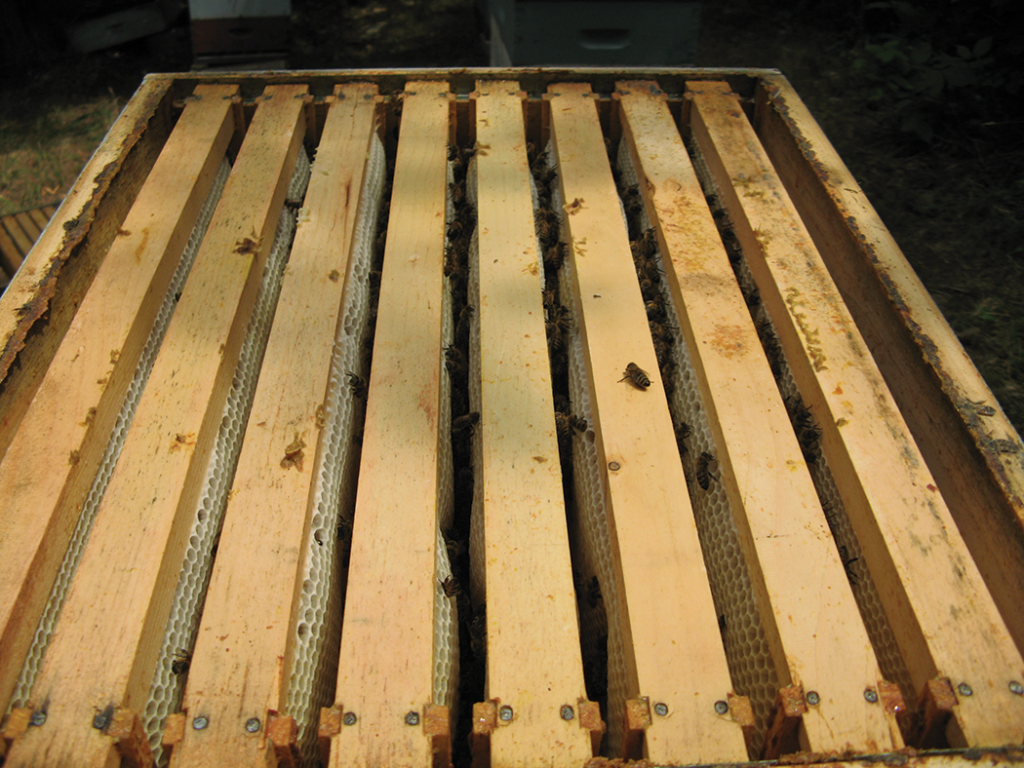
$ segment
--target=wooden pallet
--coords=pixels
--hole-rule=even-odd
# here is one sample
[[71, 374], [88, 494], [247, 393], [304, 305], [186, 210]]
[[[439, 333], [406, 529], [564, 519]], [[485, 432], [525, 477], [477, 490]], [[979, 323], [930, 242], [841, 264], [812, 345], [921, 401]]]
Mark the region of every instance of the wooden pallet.
[[[963, 765], [983, 753], [995, 763], [1024, 763], [1024, 618], [1024, 503], [1020, 439], [844, 166], [784, 78], [773, 70], [455, 71], [148, 76], [0, 301], [0, 698], [3, 765], [226, 765], [437, 766], [581, 766], [594, 756], [645, 758], [660, 765], [865, 759]], [[918, 758], [904, 747], [948, 749]]]
[[53, 205], [3, 216], [0, 220], [0, 282], [6, 285], [20, 266], [56, 210]]

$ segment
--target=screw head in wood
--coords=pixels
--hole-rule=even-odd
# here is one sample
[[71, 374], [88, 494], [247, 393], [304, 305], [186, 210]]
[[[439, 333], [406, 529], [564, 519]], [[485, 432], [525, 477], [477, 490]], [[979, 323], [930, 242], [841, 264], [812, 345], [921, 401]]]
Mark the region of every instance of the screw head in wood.
[[1024, 685], [1017, 681], [1011, 681], [1008, 686], [1011, 693], [1020, 696], [1024, 696]]
[[727, 702], [723, 700], [717, 700], [714, 705], [715, 712], [720, 715], [725, 715], [729, 711], [729, 707]]
[[357, 717], [355, 713], [351, 712], [346, 712], [343, 716], [343, 721], [344, 725], [351, 726], [357, 723]]
[[209, 724], [209, 719], [205, 716], [199, 716], [194, 719], [192, 725], [194, 730], [202, 730], [206, 728]]
[[499, 719], [505, 722], [510, 722], [513, 718], [513, 710], [511, 706], [505, 705], [500, 707], [499, 712]]
[[877, 692], [873, 689], [868, 688], [864, 692], [864, 698], [870, 703], [876, 703], [878, 700], [878, 696]]
[[574, 712], [573, 708], [569, 705], [564, 705], [561, 707], [560, 714], [562, 719], [567, 721], [571, 721], [574, 717]]
[[245, 725], [245, 730], [249, 733], [256, 733], [260, 730], [261, 726], [259, 718], [252, 718], [248, 719]]
[[418, 713], [413, 711], [409, 711], [405, 716], [405, 721], [407, 725], [414, 726], [419, 724], [420, 717]]
[[965, 682], [961, 682], [957, 687], [957, 690], [960, 695], [967, 697], [973, 695], [973, 690], [970, 685]]
[[667, 716], [669, 709], [666, 703], [655, 703], [654, 709], [655, 713], [660, 716]]
[[32, 726], [40, 726], [44, 724], [47, 718], [46, 712], [41, 710], [37, 710], [39, 711], [34, 711], [30, 717], [29, 724]]
[[819, 694], [815, 691], [811, 691], [806, 694], [806, 701], [808, 705], [813, 706], [817, 706], [820, 702], [820, 698]]

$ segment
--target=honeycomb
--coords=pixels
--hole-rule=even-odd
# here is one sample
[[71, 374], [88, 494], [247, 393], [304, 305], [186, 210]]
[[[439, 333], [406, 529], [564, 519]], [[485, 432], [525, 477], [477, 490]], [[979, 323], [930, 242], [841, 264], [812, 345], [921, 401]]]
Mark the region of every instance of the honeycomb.
[[[691, 429], [687, 450], [682, 458], [691, 500], [715, 606], [718, 613], [728, 665], [736, 694], [750, 697], [756, 724], [754, 737], [750, 743], [752, 758], [760, 753], [766, 727], [778, 686], [778, 679], [746, 562], [744, 558], [732, 508], [722, 484], [711, 479], [707, 490], [701, 488], [695, 477], [697, 458], [705, 451], [713, 455], [718, 454], [685, 339], [678, 333], [672, 351], [674, 388], [668, 402], [674, 423], [686, 422]], [[637, 175], [626, 147], [623, 143], [619, 148], [618, 165], [624, 187], [637, 184]], [[671, 328], [681, 328], [680, 319], [665, 282], [660, 282]], [[643, 228], [647, 230], [651, 225], [645, 210], [641, 215]], [[655, 257], [663, 271], [661, 253]]]
[[141, 395], [149, 376], [181, 291], [219, 200], [230, 171], [230, 166], [226, 158], [221, 165], [191, 233], [167, 290], [127, 392], [100, 465], [74, 531], [18, 681], [8, 710], [26, 705], [75, 571], [78, 565], [96, 514], [119, 456]]
[[[192, 652], [213, 562], [213, 551], [219, 536], [223, 516], [267, 340], [269, 333], [296, 224], [296, 212], [287, 206], [282, 211], [236, 367], [217, 438], [194, 516], [188, 543], [147, 702], [140, 715], [157, 764], [164, 767], [170, 756], [163, 750], [161, 739], [167, 715], [180, 709], [186, 674], [175, 675], [171, 668], [177, 655]], [[304, 152], [300, 152], [294, 175], [308, 184], [310, 166]]]
[[[814, 459], [807, 462], [810, 473], [835, 543], [848, 572], [853, 593], [882, 674], [886, 679], [898, 685], [906, 702], [916, 702], [916, 696], [906, 664], [901, 654], [877, 589], [861, 555], [861, 548], [840, 496], [825, 456], [818, 447], [815, 451]], [[733, 264], [741, 290], [748, 301], [755, 326], [765, 329], [762, 340], [769, 335], [777, 336], [774, 325], [764, 305], [749, 300], [758, 294], [756, 282], [744, 254]], [[776, 380], [781, 396], [788, 402], [801, 395], [793, 378], [791, 368], [780, 348], [769, 353], [775, 360]], [[688, 146], [697, 174], [706, 194], [718, 196], [719, 192], [697, 146], [692, 144]], [[726, 215], [726, 225], [732, 226]]]
[[361, 352], [369, 331], [369, 275], [386, 174], [383, 145], [375, 135], [364, 172], [363, 189], [355, 219], [348, 275], [332, 357], [325, 403], [325, 422], [319, 438], [326, 443], [313, 470], [315, 511], [310, 525], [313, 535], [307, 542], [302, 564], [302, 589], [298, 613], [302, 618], [295, 628], [293, 665], [287, 691], [286, 713], [294, 717], [299, 727], [299, 743], [304, 765], [315, 765], [319, 757], [317, 730], [320, 707], [331, 704], [337, 676], [337, 651], [340, 641], [342, 600], [345, 588], [345, 574], [342, 564], [347, 557], [348, 538], [338, 539], [339, 520], [352, 520], [360, 450], [354, 438], [364, 416], [365, 400], [355, 397], [347, 384], [348, 371], [366, 379], [368, 368]]

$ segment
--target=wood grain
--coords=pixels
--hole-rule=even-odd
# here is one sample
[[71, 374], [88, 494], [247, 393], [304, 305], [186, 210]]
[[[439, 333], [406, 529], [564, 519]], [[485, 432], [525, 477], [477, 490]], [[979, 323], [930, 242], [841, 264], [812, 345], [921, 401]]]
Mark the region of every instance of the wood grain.
[[969, 684], [974, 695], [961, 697], [950, 741], [972, 745], [999, 744], [1018, 739], [1024, 716], [1024, 699], [1008, 691], [1008, 681], [1017, 679], [1024, 665], [913, 439], [835, 285], [737, 101], [726, 83], [702, 82], [687, 85], [693, 99], [691, 122], [694, 137], [731, 218], [802, 395], [823, 429], [822, 446], [912, 678], [919, 690], [929, 679], [941, 676]]
[[[606, 475], [607, 497], [626, 651], [629, 698], [645, 697], [668, 706], [669, 716], [657, 716], [645, 733], [644, 757], [655, 762], [686, 763], [746, 760], [747, 755], [741, 730], [732, 720], [715, 714], [714, 705], [732, 689], [678, 451], [631, 255], [630, 246], [607, 156], [593, 96], [588, 84], [558, 83], [549, 87], [552, 139], [565, 208], [564, 222], [570, 243], [575, 299], [583, 342], [593, 411], [601, 422], [596, 434], [599, 462]], [[623, 380], [623, 371], [631, 361], [651, 374], [651, 388], [642, 390]]]
[[[540, 275], [542, 271], [535, 234], [521, 95], [516, 81], [478, 82], [476, 104], [476, 167], [479, 240], [478, 296], [470, 298], [479, 318], [480, 401], [472, 406], [482, 414], [475, 439], [481, 441], [481, 481], [475, 491], [482, 494], [483, 550], [479, 560], [485, 563], [488, 660], [486, 697], [513, 707], [515, 719], [507, 724], [500, 720], [491, 737], [491, 767], [534, 765], [539, 750], [551, 766], [577, 766], [592, 758], [590, 733], [579, 724], [580, 702], [586, 700], [551, 386]], [[563, 718], [562, 707], [572, 707], [572, 719]]]
[[[0, 656], [0, 709], [7, 705], [78, 517], [90, 489], [156, 315], [197, 216], [207, 196], [233, 130], [227, 99], [237, 91], [236, 86], [202, 86], [199, 90], [206, 98], [188, 105], [123, 226], [79, 308], [0, 464], [0, 495], [5, 501], [0, 523], [0, 637], [5, 651]], [[48, 466], [45, 475], [32, 470]]]
[[[432, 743], [424, 728], [426, 706], [431, 704], [433, 683], [433, 636], [440, 441], [451, 439], [439, 433], [441, 402], [443, 261], [449, 127], [448, 82], [410, 82], [406, 85], [381, 286], [358, 486], [342, 634], [336, 697], [337, 706], [358, 719], [331, 740], [330, 767], [373, 768], [381, 765], [431, 767]], [[406, 716], [416, 712], [417, 725], [407, 725]]]
[[263, 95], [174, 314], [100, 508], [32, 694], [34, 704], [47, 706], [46, 727], [32, 729], [12, 749], [6, 765], [103, 766], [110, 760], [112, 741], [91, 725], [94, 713], [112, 704], [118, 709], [136, 709], [144, 704], [171, 605], [196, 499], [200, 493], [244, 334], [303, 135], [302, 107], [306, 86], [276, 86]]

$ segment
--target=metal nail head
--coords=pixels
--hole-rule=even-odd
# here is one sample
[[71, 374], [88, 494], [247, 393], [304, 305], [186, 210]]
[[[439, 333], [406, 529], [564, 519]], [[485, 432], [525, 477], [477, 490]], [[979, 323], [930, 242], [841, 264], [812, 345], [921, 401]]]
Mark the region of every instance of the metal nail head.
[[407, 725], [414, 726], [419, 724], [419, 714], [414, 711], [409, 711], [405, 716], [405, 722]]
[[574, 717], [574, 712], [573, 708], [569, 705], [564, 705], [561, 707], [560, 714], [562, 719], [567, 721], [571, 721]]
[[729, 711], [729, 707], [727, 702], [723, 700], [717, 700], [714, 705], [715, 712], [720, 715], [725, 715]]
[[245, 730], [249, 733], [256, 733], [261, 729], [261, 724], [259, 718], [254, 717], [247, 720], [245, 726]]
[[206, 728], [209, 724], [209, 719], [204, 716], [199, 716], [194, 719], [192, 725], [194, 730], [202, 730]]
[[655, 713], [660, 716], [667, 716], [669, 709], [666, 703], [656, 703], [654, 709]]
[[513, 718], [513, 710], [511, 706], [505, 705], [500, 707], [499, 712], [499, 719], [505, 722], [510, 722]]
[[1011, 681], [1008, 686], [1011, 693], [1020, 696], [1024, 696], [1024, 685], [1017, 681]]
[[957, 690], [960, 695], [967, 697], [973, 695], [973, 690], [970, 685], [965, 682], [961, 682], [957, 687]]
[[864, 692], [864, 699], [871, 703], [876, 703], [878, 700], [878, 696], [877, 692], [873, 689], [868, 688]]
[[351, 726], [357, 723], [357, 717], [355, 713], [351, 712], [346, 712], [343, 716], [343, 721], [344, 725]]
[[34, 711], [30, 717], [29, 725], [33, 726], [40, 726], [44, 724], [47, 718], [46, 712], [40, 710], [38, 711]]
[[806, 694], [806, 701], [808, 705], [813, 706], [817, 706], [820, 702], [820, 698], [819, 694], [815, 691], [811, 691]]

